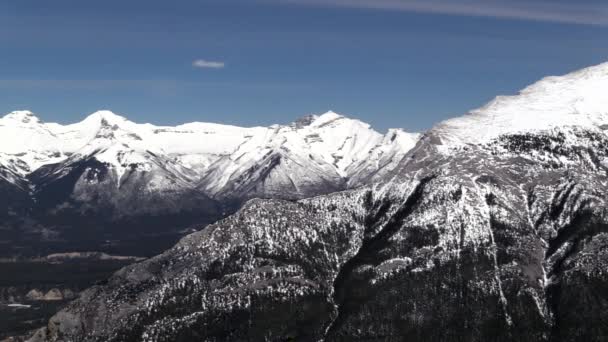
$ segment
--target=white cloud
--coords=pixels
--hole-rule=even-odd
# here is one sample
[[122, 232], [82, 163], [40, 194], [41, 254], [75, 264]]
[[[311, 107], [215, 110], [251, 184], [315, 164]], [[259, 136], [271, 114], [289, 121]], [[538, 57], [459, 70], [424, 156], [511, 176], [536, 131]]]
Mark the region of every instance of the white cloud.
[[198, 59], [194, 61], [193, 61], [192, 65], [195, 67], [200, 68], [205, 68], [220, 69], [225, 67], [225, 63], [224, 62], [214, 61], [210, 61], [202, 59]]
[[550, 1], [532, 1], [512, 0], [508, 1], [486, 0], [283, 0], [279, 0], [275, 2], [303, 5], [376, 9], [455, 15], [512, 19], [551, 22], [608, 26], [608, 4], [587, 4], [577, 1], [569, 3]]

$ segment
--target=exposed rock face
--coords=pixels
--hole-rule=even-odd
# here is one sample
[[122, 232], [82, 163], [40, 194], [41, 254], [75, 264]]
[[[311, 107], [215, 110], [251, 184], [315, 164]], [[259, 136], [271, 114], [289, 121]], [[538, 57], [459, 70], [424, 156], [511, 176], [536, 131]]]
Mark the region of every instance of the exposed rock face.
[[0, 217], [6, 224], [8, 220], [14, 219], [18, 216], [22, 216], [28, 213], [33, 204], [28, 192], [27, 184], [15, 173], [13, 168], [0, 162]]
[[532, 134], [502, 136], [489, 144], [465, 148], [448, 157], [436, 152], [431, 133], [402, 164], [399, 178], [383, 185], [295, 202], [253, 200], [238, 214], [183, 239], [179, 244], [159, 257], [122, 269], [105, 284], [85, 291], [82, 297], [52, 319], [46, 331], [48, 340], [83, 341], [209, 341], [238, 340], [367, 341], [405, 340], [428, 341], [510, 341], [514, 340], [559, 341], [599, 340], [608, 333], [600, 323], [608, 319], [608, 302], [599, 294], [608, 292], [607, 265], [608, 225], [605, 198], [607, 179], [603, 160], [608, 157], [608, 140], [602, 131], [564, 129]]

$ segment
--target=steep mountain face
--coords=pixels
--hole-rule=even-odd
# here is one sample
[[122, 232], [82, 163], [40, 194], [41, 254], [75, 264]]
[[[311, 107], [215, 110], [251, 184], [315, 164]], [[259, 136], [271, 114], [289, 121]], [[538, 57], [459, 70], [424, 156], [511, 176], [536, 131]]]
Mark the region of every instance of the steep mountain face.
[[23, 181], [20, 171], [20, 166], [14, 158], [0, 153], [0, 250], [11, 250], [14, 241], [27, 234], [32, 230], [23, 229], [24, 218], [30, 214], [34, 204], [29, 194], [29, 188], [27, 182]]
[[420, 134], [415, 134], [407, 133], [399, 129], [392, 129], [383, 137], [383, 141], [370, 151], [369, 157], [354, 164], [348, 167], [348, 171], [351, 176], [348, 181], [348, 187], [354, 187], [379, 182], [385, 179], [390, 173], [396, 169], [398, 164], [411, 149], [414, 148], [420, 138]]
[[215, 198], [240, 200], [258, 197], [271, 198], [298, 199], [345, 189], [363, 184], [363, 179], [383, 168], [390, 168], [390, 160], [398, 160], [414, 145], [419, 136], [392, 129], [385, 137], [374, 131], [368, 125], [356, 120], [351, 120], [330, 111], [319, 117], [312, 116], [304, 118], [289, 126], [275, 126], [263, 134], [251, 138], [244, 142], [231, 154], [221, 158], [211, 166], [209, 171], [201, 181], [201, 187]]
[[32, 204], [28, 194], [29, 190], [27, 182], [23, 181], [19, 173], [18, 165], [16, 165], [12, 159], [6, 158], [0, 153], [0, 208], [5, 209], [0, 211], [0, 218], [6, 218], [11, 216], [22, 215], [26, 214], [30, 209]]
[[[136, 134], [125, 130], [102, 117], [96, 134], [85, 146], [74, 152], [66, 159], [59, 163], [42, 166], [29, 175], [28, 179], [35, 185], [34, 195], [41, 207], [50, 209], [56, 213], [67, 210], [77, 205], [82, 213], [98, 211], [117, 217], [147, 215], [158, 215], [183, 209], [181, 204], [175, 201], [181, 197], [190, 202], [194, 199], [185, 195], [193, 192], [197, 176], [193, 171], [182, 166], [160, 152], [149, 150]], [[197, 196], [212, 204], [212, 201], [203, 194]], [[205, 209], [204, 205], [197, 210]]]
[[[8, 203], [0, 202], [0, 211], [8, 213], [18, 206], [28, 219], [17, 224], [7, 224], [14, 236], [6, 242], [15, 242], [20, 232], [31, 231], [43, 234], [25, 235], [5, 251], [8, 255], [28, 249], [23, 247], [53, 237], [53, 245], [68, 250], [72, 247], [98, 249], [101, 241], [136, 239], [144, 234], [174, 234], [194, 225], [201, 226], [233, 212], [245, 201], [254, 197], [298, 199], [345, 189], [363, 184], [361, 180], [389, 164], [386, 160], [403, 154], [413, 146], [418, 135], [395, 130], [384, 136], [371, 129], [369, 125], [331, 112], [318, 116], [305, 117], [287, 126], [245, 128], [205, 123], [192, 123], [170, 128], [134, 123], [109, 111], [100, 111], [92, 114], [79, 123], [64, 125], [42, 122], [29, 111], [17, 111], [0, 118], [0, 186]], [[174, 243], [174, 238], [161, 237], [171, 245], [163, 245], [164, 250]], [[162, 250], [156, 247], [142, 254], [158, 253]], [[84, 245], [73, 245], [73, 241], [89, 241]], [[397, 134], [405, 138], [393, 139], [386, 138]], [[128, 251], [107, 250], [120, 255]]]
[[[182, 239], [176, 246], [159, 256], [120, 270], [104, 284], [90, 288], [33, 336], [32, 341], [379, 341], [603, 341], [608, 335], [608, 272], [608, 207], [606, 202], [608, 149], [605, 97], [587, 89], [608, 89], [608, 63], [565, 76], [543, 80], [514, 97], [506, 98], [460, 118], [444, 122], [425, 134], [393, 169], [384, 173], [378, 183], [357, 189], [293, 202], [278, 200], [251, 200], [236, 214]], [[555, 108], [549, 98], [558, 98], [567, 108], [558, 107], [552, 117], [547, 114]], [[529, 127], [518, 122], [524, 117], [533, 121]]]

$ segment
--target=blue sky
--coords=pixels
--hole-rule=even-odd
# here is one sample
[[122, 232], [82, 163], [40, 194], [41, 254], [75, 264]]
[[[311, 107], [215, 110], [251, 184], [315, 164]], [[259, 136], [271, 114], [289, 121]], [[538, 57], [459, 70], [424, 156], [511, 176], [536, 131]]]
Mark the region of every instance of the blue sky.
[[608, 5], [605, 1], [519, 0], [203, 0], [163, 1], [157, 0], [103, 1], [51, 0], [0, 1], [0, 112], [31, 108], [45, 121], [72, 122], [97, 109], [109, 109], [125, 115], [134, 121], [171, 124], [193, 121], [206, 121], [245, 125], [261, 125], [290, 122], [302, 115], [334, 110], [370, 123], [379, 130], [396, 127], [423, 131], [444, 118], [456, 116], [483, 104], [498, 94], [511, 94], [545, 75], [562, 74], [583, 67], [608, 61]]

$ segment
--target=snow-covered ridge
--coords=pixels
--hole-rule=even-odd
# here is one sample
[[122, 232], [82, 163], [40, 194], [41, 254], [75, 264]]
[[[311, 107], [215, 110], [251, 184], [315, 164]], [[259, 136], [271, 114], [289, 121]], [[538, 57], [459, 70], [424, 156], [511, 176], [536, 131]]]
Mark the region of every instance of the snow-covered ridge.
[[576, 126], [590, 128], [599, 127], [608, 124], [608, 62], [584, 69], [562, 76], [547, 77], [524, 89], [514, 96], [499, 96], [486, 105], [463, 116], [445, 121], [437, 125], [432, 131], [446, 147], [485, 143], [506, 133], [519, 133], [549, 129], [553, 127]]
[[[119, 176], [132, 165], [140, 165], [142, 170], [152, 170], [151, 159], [163, 170], [169, 165], [191, 181], [204, 180], [204, 184], [196, 185], [212, 194], [220, 193], [235, 184], [232, 191], [251, 191], [260, 182], [277, 192], [287, 184], [292, 184], [296, 192], [312, 184], [345, 182], [352, 186], [396, 167], [401, 158], [418, 143], [420, 135], [392, 129], [385, 134], [378, 133], [366, 123], [331, 112], [303, 117], [288, 125], [274, 125], [267, 127], [244, 127], [196, 122], [171, 127], [136, 123], [109, 111], [97, 111], [80, 122], [67, 125], [42, 122], [30, 111], [17, 111], [0, 118], [0, 151], [4, 165], [9, 166], [12, 172], [24, 176], [47, 164], [76, 159], [80, 156], [92, 157], [113, 167]], [[466, 145], [487, 143], [504, 134], [547, 130], [553, 127], [573, 126], [604, 129], [608, 126], [608, 62], [562, 76], [545, 78], [513, 96], [500, 96], [486, 105], [463, 116], [441, 122], [427, 133], [432, 143], [438, 145], [441, 152]]]
[[273, 177], [296, 177], [310, 170], [317, 170], [321, 177], [333, 174], [345, 179], [360, 171], [362, 164], [378, 165], [382, 159], [403, 155], [417, 143], [418, 134], [407, 133], [401, 130], [390, 130], [385, 136], [374, 130], [366, 123], [340, 115], [331, 111], [320, 115], [310, 115], [289, 125], [273, 125], [269, 127], [241, 127], [209, 123], [194, 122], [173, 127], [134, 123], [124, 117], [108, 111], [97, 111], [80, 122], [66, 125], [43, 122], [29, 111], [17, 111], [0, 118], [0, 154], [20, 161], [21, 168], [16, 171], [24, 176], [45, 165], [92, 157], [112, 167], [120, 177], [131, 165], [139, 165], [141, 170], [149, 170], [155, 167], [152, 163], [164, 163], [163, 168], [170, 164], [182, 174], [187, 174], [189, 183], [213, 173], [202, 187], [214, 193], [220, 192], [235, 179], [243, 180], [243, 174], [263, 163], [270, 156], [283, 156], [293, 164], [283, 172], [288, 174]]

